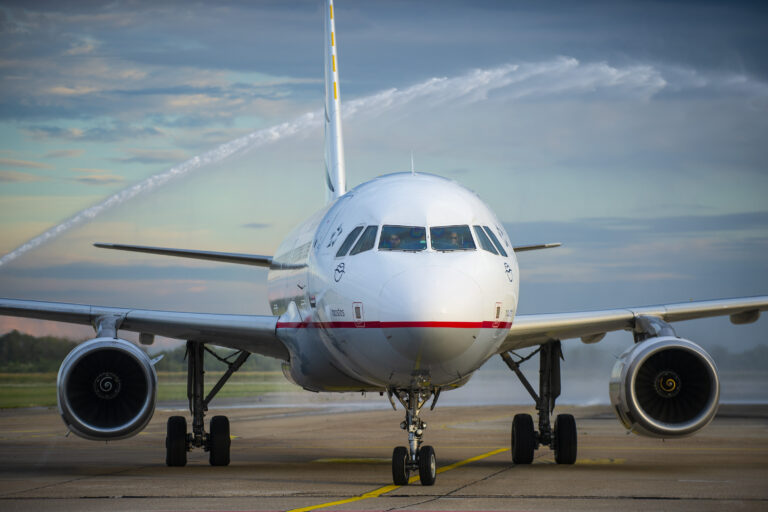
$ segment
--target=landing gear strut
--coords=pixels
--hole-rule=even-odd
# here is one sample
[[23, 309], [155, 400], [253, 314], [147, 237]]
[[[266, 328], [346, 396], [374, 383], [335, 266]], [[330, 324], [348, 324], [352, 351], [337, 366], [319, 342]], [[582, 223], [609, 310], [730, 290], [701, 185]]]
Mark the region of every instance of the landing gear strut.
[[[574, 417], [569, 414], [560, 414], [556, 416], [554, 428], [552, 428], [550, 419], [561, 390], [560, 379], [560, 361], [562, 357], [560, 340], [553, 340], [544, 344], [536, 351], [525, 358], [515, 361], [510, 354], [506, 352], [501, 354], [502, 359], [518, 377], [535, 402], [538, 413], [538, 431], [534, 431], [533, 420], [530, 414], [516, 414], [513, 420], [511, 436], [512, 459], [515, 464], [529, 464], [533, 461], [534, 451], [541, 445], [549, 446], [555, 453], [555, 461], [559, 464], [574, 464], [577, 453], [577, 431]], [[536, 354], [538, 352], [540, 360], [539, 391], [538, 395], [520, 370], [519, 365]]]
[[[211, 419], [209, 433], [205, 432], [204, 416], [210, 402], [234, 372], [239, 369], [249, 356], [248, 352], [242, 351], [236, 352], [237, 356], [231, 363], [227, 358], [223, 358], [208, 349], [202, 342], [187, 341], [188, 375], [187, 392], [192, 420], [192, 433], [187, 433], [186, 419], [182, 416], [173, 416], [168, 419], [166, 443], [166, 465], [171, 466], [185, 466], [187, 460], [186, 453], [193, 448], [202, 448], [209, 453], [209, 463], [214, 466], [227, 466], [230, 461], [230, 434], [229, 421], [226, 416], [215, 416]], [[211, 390], [208, 395], [204, 397], [204, 356], [206, 351], [227, 365], [228, 369]]]
[[408, 485], [411, 471], [418, 471], [421, 485], [431, 486], [435, 483], [437, 466], [435, 452], [432, 446], [426, 445], [422, 446], [422, 440], [423, 432], [427, 426], [419, 417], [421, 409], [434, 393], [435, 399], [432, 405], [433, 409], [440, 390], [423, 389], [394, 390], [387, 390], [393, 405], [392, 396], [395, 396], [405, 409], [405, 419], [399, 426], [408, 433], [408, 447], [399, 446], [394, 449], [392, 457], [392, 469], [393, 481], [395, 485]]

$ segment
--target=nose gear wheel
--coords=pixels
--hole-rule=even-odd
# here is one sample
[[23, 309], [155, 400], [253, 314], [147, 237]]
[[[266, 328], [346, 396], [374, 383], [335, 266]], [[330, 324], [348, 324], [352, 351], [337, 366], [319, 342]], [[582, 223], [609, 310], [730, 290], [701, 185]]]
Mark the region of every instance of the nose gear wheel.
[[419, 417], [421, 409], [433, 395], [437, 396], [434, 389], [421, 389], [389, 390], [390, 397], [395, 396], [405, 409], [405, 419], [399, 426], [408, 433], [408, 447], [398, 446], [393, 450], [392, 461], [392, 473], [394, 485], [408, 485], [411, 472], [418, 472], [421, 484], [428, 486], [434, 485], [436, 479], [437, 467], [435, 452], [432, 446], [422, 446], [423, 433], [427, 426]]

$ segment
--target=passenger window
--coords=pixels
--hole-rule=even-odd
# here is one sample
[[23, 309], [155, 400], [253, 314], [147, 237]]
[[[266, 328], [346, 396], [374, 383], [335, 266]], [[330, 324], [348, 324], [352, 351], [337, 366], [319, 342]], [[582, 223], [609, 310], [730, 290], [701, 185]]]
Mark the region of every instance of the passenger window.
[[363, 228], [363, 226], [356, 226], [349, 234], [341, 246], [336, 254], [337, 259], [339, 257], [345, 256], [356, 239], [360, 232]]
[[502, 245], [500, 241], [490, 228], [488, 226], [484, 226], [484, 228], [490, 238], [498, 250], [499, 253], [504, 257], [508, 256]]
[[355, 255], [369, 250], [374, 247], [378, 226], [368, 226], [365, 230], [360, 238], [350, 253], [350, 255]]
[[379, 250], [402, 251], [421, 251], [426, 249], [426, 230], [424, 227], [406, 226], [399, 226], [385, 225], [382, 229], [382, 233], [378, 248]]
[[446, 226], [430, 227], [431, 248], [435, 250], [442, 251], [474, 250], [476, 247], [471, 235], [471, 232], [468, 225], [455, 225], [453, 226]]
[[494, 254], [499, 254], [488, 237], [480, 226], [475, 225], [473, 227], [476, 237], [477, 237], [481, 247], [485, 250]]

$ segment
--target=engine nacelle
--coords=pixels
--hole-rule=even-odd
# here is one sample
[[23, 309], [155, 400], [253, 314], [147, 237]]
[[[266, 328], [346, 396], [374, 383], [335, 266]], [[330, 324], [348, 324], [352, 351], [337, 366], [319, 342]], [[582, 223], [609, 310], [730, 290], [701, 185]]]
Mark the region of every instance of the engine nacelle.
[[618, 418], [627, 429], [644, 436], [669, 438], [690, 435], [707, 425], [714, 417], [718, 406], [720, 389], [718, 373], [713, 360], [703, 349], [691, 341], [670, 336], [652, 338], [636, 344], [621, 355], [614, 366], [610, 381], [610, 398]]
[[57, 390], [59, 411], [67, 427], [80, 437], [93, 440], [119, 440], [135, 435], [147, 425], [154, 413], [157, 390], [157, 376], [151, 360], [143, 351], [128, 341], [107, 337], [91, 339], [75, 347], [63, 361], [58, 373]]

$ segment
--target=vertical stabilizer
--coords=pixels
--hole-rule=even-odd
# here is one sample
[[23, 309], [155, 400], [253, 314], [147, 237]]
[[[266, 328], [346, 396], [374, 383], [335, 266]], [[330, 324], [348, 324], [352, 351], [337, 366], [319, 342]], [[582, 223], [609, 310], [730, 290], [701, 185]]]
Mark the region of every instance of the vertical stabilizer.
[[329, 202], [343, 195], [346, 191], [346, 183], [341, 122], [340, 98], [338, 72], [338, 66], [335, 30], [335, 17], [333, 0], [326, 0], [325, 11], [325, 106], [325, 160], [326, 182], [326, 197]]

